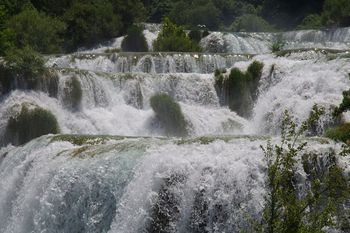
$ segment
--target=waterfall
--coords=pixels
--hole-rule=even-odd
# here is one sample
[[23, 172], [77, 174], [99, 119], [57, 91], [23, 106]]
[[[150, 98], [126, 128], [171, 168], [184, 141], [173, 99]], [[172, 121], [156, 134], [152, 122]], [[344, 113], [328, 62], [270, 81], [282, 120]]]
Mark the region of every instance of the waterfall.
[[247, 60], [249, 56], [247, 55], [219, 54], [204, 54], [168, 53], [152, 53], [148, 54], [140, 53], [119, 53], [114, 54], [76, 54], [59, 57], [50, 58], [47, 64], [48, 66], [58, 68], [72, 68], [113, 73], [139, 72], [150, 73], [211, 73], [218, 69], [231, 68], [235, 62]]
[[[18, 148], [4, 148], [0, 150], [0, 188], [0, 232], [7, 232], [108, 232], [114, 233], [143, 232], [201, 232], [239, 232], [243, 229], [247, 229], [251, 223], [247, 215], [254, 219], [261, 211], [264, 201], [264, 183], [266, 166], [259, 146], [265, 142], [260, 139], [231, 138], [227, 143], [218, 137], [212, 143], [186, 142], [181, 141], [145, 138], [113, 138], [93, 137], [83, 140], [83, 146], [75, 145], [68, 137], [44, 136]], [[321, 144], [316, 142], [310, 142], [308, 150], [319, 152], [320, 158], [339, 146], [331, 143]], [[350, 166], [348, 159], [344, 165]]]
[[[0, 141], [4, 136], [9, 119], [20, 112], [22, 106], [40, 107], [50, 111], [56, 117], [62, 134], [41, 136], [19, 147], [8, 145], [0, 147], [0, 232], [9, 233], [44, 232], [106, 232], [110, 233], [175, 232], [203, 233], [238, 232], [251, 229], [253, 220], [260, 218], [265, 204], [267, 164], [260, 146], [271, 140], [272, 144], [280, 142], [279, 132], [284, 111], [288, 110], [298, 124], [307, 119], [314, 104], [325, 107], [327, 114], [317, 122], [317, 132], [322, 132], [331, 122], [331, 110], [342, 102], [342, 92], [350, 87], [349, 73], [350, 67], [348, 54], [329, 54], [321, 50], [291, 51], [283, 57], [269, 54], [269, 47], [278, 36], [286, 41], [285, 48], [328, 47], [334, 49], [348, 49], [348, 28], [328, 31], [303, 31], [280, 33], [212, 33], [200, 42], [206, 48], [214, 53], [101, 53], [102, 49], [67, 55], [48, 57], [47, 65], [54, 74], [54, 82], [44, 81], [34, 90], [14, 90], [0, 97]], [[264, 63], [256, 100], [253, 105], [251, 116], [247, 120], [220, 104], [213, 72], [217, 69], [225, 69], [228, 75], [233, 67], [243, 71], [255, 60]], [[150, 105], [150, 98], [157, 93], [166, 93], [179, 103], [187, 123], [188, 138], [175, 138], [165, 137], [164, 129], [158, 124], [156, 116]], [[317, 154], [317, 162], [326, 166], [330, 154], [340, 151], [342, 145], [326, 138], [308, 138], [306, 152]], [[350, 174], [350, 162], [348, 157], [337, 157], [337, 162], [345, 171], [346, 176]], [[74, 105], [68, 94], [77, 90], [69, 86], [73, 79], [81, 94]], [[297, 179], [303, 182], [307, 177], [298, 156]]]

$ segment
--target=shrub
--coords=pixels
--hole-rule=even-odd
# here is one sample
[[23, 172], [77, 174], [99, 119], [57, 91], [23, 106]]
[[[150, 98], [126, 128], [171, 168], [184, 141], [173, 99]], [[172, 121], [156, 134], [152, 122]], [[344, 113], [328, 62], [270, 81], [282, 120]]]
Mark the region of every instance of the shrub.
[[[261, 146], [267, 162], [267, 177], [266, 182], [267, 192], [265, 198], [265, 205], [261, 221], [259, 225], [260, 232], [320, 232], [329, 227], [335, 231], [339, 230], [341, 211], [349, 197], [349, 185], [343, 169], [337, 164], [336, 155], [334, 151], [330, 151], [321, 163], [315, 154], [310, 154], [305, 151], [307, 142], [299, 138], [308, 130], [308, 127], [318, 121], [320, 111], [315, 108], [318, 112], [311, 113], [309, 119], [305, 121], [299, 126], [296, 124], [286, 111], [282, 122], [281, 133], [281, 140], [279, 144], [274, 145], [269, 141], [266, 147]], [[305, 179], [301, 179], [300, 175], [298, 161], [302, 155], [303, 161], [303, 169], [306, 174]]]
[[123, 51], [134, 52], [147, 52], [148, 50], [148, 45], [145, 37], [143, 33], [143, 28], [139, 26], [133, 25], [128, 29], [128, 31], [126, 37], [124, 38], [122, 42], [121, 47]]
[[228, 105], [231, 110], [236, 112], [241, 116], [245, 117], [249, 116], [253, 105], [253, 101], [257, 100], [257, 94], [259, 82], [262, 74], [263, 63], [256, 61], [250, 64], [246, 72], [243, 72], [237, 68], [233, 68], [230, 73], [228, 77], [225, 78], [220, 70], [215, 70], [215, 86], [217, 91], [220, 98], [220, 103], [223, 105]]
[[265, 20], [261, 17], [253, 14], [246, 14], [239, 17], [233, 22], [231, 26], [231, 30], [241, 32], [268, 32], [275, 31], [275, 29]]
[[63, 100], [64, 103], [67, 107], [73, 109], [71, 110], [75, 110], [79, 108], [81, 103], [82, 97], [82, 90], [81, 85], [77, 77], [75, 75], [65, 82], [65, 84]]
[[37, 83], [38, 77], [44, 74], [47, 70], [44, 65], [44, 61], [41, 55], [33, 50], [31, 47], [27, 46], [22, 49], [12, 49], [7, 51], [4, 58], [5, 62], [4, 67], [8, 70], [7, 74], [12, 76], [13, 78], [22, 79], [24, 85], [31, 89], [35, 87]]
[[276, 53], [281, 51], [283, 48], [285, 44], [282, 40], [278, 39], [276, 40], [271, 44], [270, 49], [272, 53]]
[[329, 128], [326, 132], [326, 135], [327, 137], [337, 141], [341, 141], [346, 143], [349, 144], [350, 144], [350, 123], [344, 123], [346, 124], [342, 124], [334, 128], [330, 129]]
[[333, 114], [335, 118], [341, 114], [346, 111], [350, 110], [350, 89], [348, 90], [343, 92], [342, 95], [343, 93], [343, 98], [342, 103], [338, 106], [340, 107], [336, 107]]
[[150, 104], [152, 108], [156, 114], [156, 116], [161, 123], [164, 128], [167, 135], [170, 136], [187, 136], [188, 134], [186, 127], [187, 124], [181, 109], [180, 105], [174, 101], [171, 97], [166, 94], [157, 94], [152, 96], [150, 100]]
[[297, 28], [297, 29], [301, 30], [312, 29], [319, 29], [323, 28], [322, 17], [320, 15], [314, 14], [309, 14], [311, 15], [306, 16], [302, 22]]
[[345, 27], [349, 26], [350, 22], [350, 5], [348, 0], [325, 0], [324, 2], [322, 16], [322, 20], [324, 25], [333, 27], [336, 26], [341, 27]]
[[27, 46], [33, 47], [33, 49], [42, 53], [56, 53], [61, 51], [61, 47], [63, 40], [62, 35], [65, 30], [65, 24], [59, 20], [38, 12], [34, 7], [25, 7], [23, 11], [17, 15], [10, 18], [6, 25], [14, 34], [14, 43], [16, 47], [21, 48]]
[[21, 145], [26, 143], [35, 138], [48, 134], [55, 134], [59, 133], [59, 126], [57, 121], [54, 115], [49, 111], [39, 107], [33, 109], [29, 109], [25, 106], [22, 106], [21, 112], [16, 116], [10, 118], [5, 131], [5, 135], [6, 143], [11, 143], [15, 145]]
[[186, 34], [184, 30], [181, 26], [178, 26], [173, 23], [167, 18], [165, 18], [163, 22], [163, 24], [162, 29], [157, 38], [153, 44], [154, 51], [180, 52], [197, 52], [201, 50], [198, 44], [191, 40]]

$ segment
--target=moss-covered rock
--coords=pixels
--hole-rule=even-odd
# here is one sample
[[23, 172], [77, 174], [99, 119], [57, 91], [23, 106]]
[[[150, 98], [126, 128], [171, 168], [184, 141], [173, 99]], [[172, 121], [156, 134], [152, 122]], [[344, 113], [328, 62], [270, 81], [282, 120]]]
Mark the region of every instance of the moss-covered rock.
[[150, 104], [162, 126], [165, 130], [165, 133], [169, 136], [179, 136], [181, 137], [189, 135], [186, 128], [187, 124], [181, 109], [180, 105], [176, 102], [169, 96], [165, 94], [157, 94], [152, 96], [150, 100]]
[[344, 123], [346, 124], [342, 124], [334, 128], [328, 129], [326, 132], [326, 136], [334, 140], [339, 141], [346, 142], [344, 143], [350, 144], [350, 123]]
[[228, 76], [224, 76], [224, 72], [216, 71], [215, 74], [215, 84], [216, 90], [220, 99], [221, 105], [228, 105], [231, 110], [237, 112], [241, 116], [245, 117], [249, 117], [254, 101], [257, 99], [259, 82], [262, 74], [263, 63], [255, 61], [250, 64], [246, 72], [244, 72], [237, 68], [233, 68]]
[[[15, 64], [16, 68], [12, 67], [5, 63], [0, 63], [0, 85], [1, 87], [0, 94], [6, 94], [13, 90], [17, 89], [28, 90], [37, 90], [42, 91], [48, 93], [50, 97], [57, 97], [58, 90], [58, 86], [59, 78], [56, 72], [45, 68], [41, 71], [37, 73], [31, 73], [28, 71], [24, 71], [30, 68], [23, 68], [23, 71], [20, 70], [23, 64]], [[31, 64], [27, 65], [31, 67]], [[38, 69], [37, 67], [32, 69]], [[25, 61], [24, 63], [29, 61]]]
[[81, 103], [82, 97], [82, 90], [80, 82], [76, 76], [72, 76], [70, 79], [66, 80], [65, 85], [65, 87], [63, 91], [64, 93], [63, 97], [63, 101], [66, 107], [71, 108], [69, 109], [75, 110], [79, 109]]
[[21, 145], [35, 138], [48, 134], [55, 134], [59, 133], [59, 126], [56, 117], [49, 111], [39, 107], [35, 107], [34, 109], [30, 109], [26, 106], [22, 106], [20, 113], [16, 116], [11, 117], [8, 121], [4, 136], [6, 144], [11, 143], [14, 145]]
[[335, 118], [337, 116], [338, 116], [344, 112], [348, 111], [349, 109], [350, 111], [350, 89], [348, 90], [343, 92], [343, 98], [342, 103], [338, 106], [340, 107], [335, 108], [334, 113]]

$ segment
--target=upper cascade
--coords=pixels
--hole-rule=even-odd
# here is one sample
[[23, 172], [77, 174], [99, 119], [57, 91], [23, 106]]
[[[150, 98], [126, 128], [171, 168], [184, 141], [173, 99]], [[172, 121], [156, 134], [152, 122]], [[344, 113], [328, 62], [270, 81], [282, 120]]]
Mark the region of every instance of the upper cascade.
[[[201, 40], [200, 44], [204, 53], [222, 53], [245, 54], [265, 54], [271, 52], [271, 47], [274, 43], [278, 42], [283, 44], [283, 49], [295, 50], [299, 49], [314, 48], [345, 50], [350, 50], [350, 28], [339, 28], [323, 30], [300, 30], [284, 32], [261, 32], [257, 33], [251, 32], [212, 32]], [[100, 53], [108, 50], [117, 49], [121, 50], [121, 44], [124, 37], [119, 37], [114, 40], [107, 46], [101, 46], [91, 50], [80, 51], [86, 53]], [[159, 28], [155, 26], [153, 29], [148, 28], [144, 30], [144, 34], [149, 47], [152, 52], [152, 42], [156, 39], [159, 32]]]
[[[216, 87], [216, 79], [213, 74], [190, 73], [145, 73], [141, 72], [127, 73], [103, 72], [102, 66], [90, 67], [87, 62], [85, 67], [91, 71], [76, 69], [57, 69], [58, 81], [56, 98], [40, 91], [24, 91], [18, 90], [4, 96], [0, 108], [0, 135], [3, 135], [9, 118], [20, 111], [20, 106], [24, 104], [39, 107], [50, 110], [56, 117], [62, 133], [87, 134], [131, 135], [135, 136], [146, 135], [158, 136], [164, 135], [164, 129], [157, 123], [155, 114], [151, 109], [149, 101], [152, 96], [157, 93], [166, 93], [179, 103], [182, 109], [187, 124], [187, 130], [190, 136], [234, 134], [278, 134], [283, 112], [288, 109], [299, 123], [306, 119], [313, 105], [318, 104], [323, 106], [330, 112], [333, 107], [339, 105], [342, 100], [342, 91], [347, 90], [350, 85], [348, 75], [350, 68], [347, 57], [334, 59], [333, 55], [315, 51], [300, 52], [292, 53], [284, 57], [276, 57], [272, 55], [261, 55], [248, 58], [244, 57], [243, 61], [232, 62], [233, 66], [245, 71], [252, 61], [256, 60], [264, 64], [257, 95], [248, 118], [241, 117], [227, 107], [221, 105]], [[81, 100], [76, 101], [67, 97], [67, 93], [71, 95], [74, 90], [71, 85], [73, 78], [81, 93]], [[330, 122], [330, 115], [326, 115], [319, 123], [319, 133]], [[97, 56], [89, 60], [79, 61], [79, 65], [90, 60], [95, 65], [99, 59], [103, 61], [110, 60], [103, 56]], [[44, 86], [42, 90], [53, 89]], [[62, 59], [68, 62], [67, 58]]]
[[249, 55], [217, 54], [187, 53], [121, 53], [99, 54], [91, 54], [80, 53], [76, 54], [50, 58], [47, 64], [49, 67], [60, 68], [72, 68], [95, 71], [99, 71], [113, 73], [144, 72], [145, 73], [212, 73], [217, 69], [223, 69], [232, 67], [236, 61], [241, 61], [248, 60]]

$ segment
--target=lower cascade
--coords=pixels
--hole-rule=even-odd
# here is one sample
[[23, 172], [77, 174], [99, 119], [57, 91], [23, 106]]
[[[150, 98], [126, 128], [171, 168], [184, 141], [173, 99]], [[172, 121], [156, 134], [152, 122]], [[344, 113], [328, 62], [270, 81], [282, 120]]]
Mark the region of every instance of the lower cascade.
[[[341, 177], [349, 182], [350, 170], [349, 156], [342, 156], [345, 144], [322, 137], [328, 128], [336, 124], [332, 112], [344, 101], [342, 93], [350, 88], [350, 65], [347, 53], [335, 53], [312, 49], [300, 51], [287, 51], [278, 57], [272, 54], [236, 57], [222, 55], [195, 58], [193, 54], [160, 56], [151, 54], [133, 59], [133, 55], [109, 57], [105, 55], [72, 59], [65, 56], [50, 59], [46, 64], [54, 74], [55, 82], [46, 81], [30, 89], [18, 87], [15, 81], [9, 90], [0, 93], [0, 232], [11, 233], [44, 232], [176, 233], [252, 232], [266, 214], [266, 201], [270, 191], [267, 183], [271, 166], [267, 145], [277, 145], [287, 137], [282, 129], [286, 124], [286, 109], [296, 125], [300, 125], [308, 119], [316, 104], [324, 113], [306, 134], [296, 138], [292, 144], [308, 142], [293, 159], [293, 187], [301, 201], [315, 186], [315, 174], [321, 177], [336, 168], [342, 169]], [[334, 218], [341, 226], [339, 231], [324, 227], [323, 232], [350, 232], [348, 213], [350, 205], [349, 198], [337, 206], [339, 215]], [[54, 128], [39, 135], [25, 137], [19, 132], [21, 124], [35, 131], [42, 129], [34, 126], [41, 124], [40, 119], [49, 119]], [[346, 111], [338, 118], [342, 123], [350, 120]], [[239, 85], [239, 93], [230, 93], [232, 86]], [[32, 120], [30, 113], [37, 114], [38, 121]], [[292, 39], [298, 36], [285, 33], [284, 36]], [[18, 131], [12, 132], [12, 142], [8, 134], [13, 128]], [[314, 213], [311, 207], [306, 213]], [[327, 182], [319, 178], [321, 184]]]

